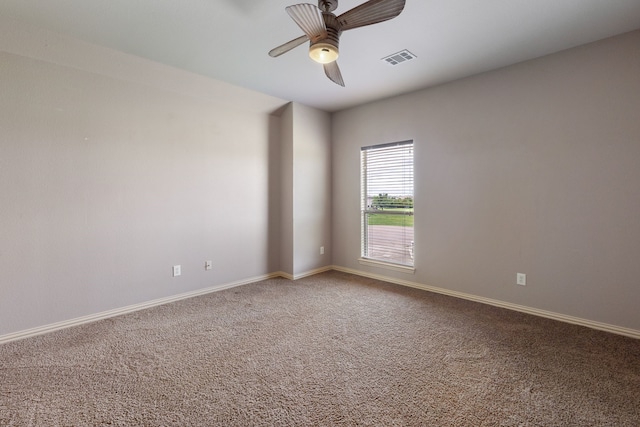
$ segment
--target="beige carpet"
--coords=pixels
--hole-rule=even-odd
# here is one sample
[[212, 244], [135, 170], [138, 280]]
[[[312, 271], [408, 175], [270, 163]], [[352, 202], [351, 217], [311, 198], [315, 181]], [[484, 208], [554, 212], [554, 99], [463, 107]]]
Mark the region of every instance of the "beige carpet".
[[640, 426], [640, 341], [497, 308], [336, 272], [328, 272], [294, 282], [283, 279], [273, 279], [0, 346], [0, 426], [357, 426]]

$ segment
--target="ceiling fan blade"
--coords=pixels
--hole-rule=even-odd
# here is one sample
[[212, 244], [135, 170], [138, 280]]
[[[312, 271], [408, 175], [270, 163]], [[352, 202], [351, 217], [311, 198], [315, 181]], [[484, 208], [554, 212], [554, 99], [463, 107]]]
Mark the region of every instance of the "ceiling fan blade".
[[286, 7], [285, 10], [313, 43], [328, 36], [322, 13], [315, 5], [304, 3]]
[[335, 83], [343, 87], [345, 86], [340, 70], [338, 66], [337, 61], [333, 61], [333, 62], [325, 64], [323, 66], [326, 76]]
[[269, 52], [269, 56], [273, 57], [277, 57], [283, 54], [304, 43], [310, 39], [307, 35], [303, 35], [273, 49]]
[[405, 6], [406, 0], [370, 0], [344, 13], [337, 17], [343, 31], [356, 28], [381, 22], [397, 17], [401, 13]]

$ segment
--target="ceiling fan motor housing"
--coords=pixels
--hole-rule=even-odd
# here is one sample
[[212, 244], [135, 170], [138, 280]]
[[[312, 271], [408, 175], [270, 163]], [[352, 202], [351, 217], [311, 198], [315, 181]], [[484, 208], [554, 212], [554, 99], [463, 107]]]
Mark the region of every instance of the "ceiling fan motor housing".
[[339, 57], [339, 38], [341, 33], [340, 29], [341, 27], [335, 15], [330, 12], [324, 12], [322, 13], [325, 24], [327, 35], [325, 38], [310, 42], [309, 56], [317, 62], [325, 64], [333, 62]]
[[[339, 52], [339, 40], [341, 33], [340, 29], [340, 25], [335, 15], [329, 12], [323, 12], [323, 16], [325, 23], [327, 34], [326, 38], [321, 39], [311, 43], [309, 48], [320, 47], [329, 49], [334, 46], [336, 52]], [[330, 46], [322, 47], [324, 45], [328, 45]]]

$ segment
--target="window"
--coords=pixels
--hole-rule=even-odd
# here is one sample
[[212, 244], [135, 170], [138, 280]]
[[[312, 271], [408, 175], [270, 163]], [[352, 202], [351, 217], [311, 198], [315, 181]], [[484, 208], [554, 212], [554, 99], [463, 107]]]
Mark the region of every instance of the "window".
[[361, 253], [362, 259], [413, 267], [414, 230], [413, 167], [413, 141], [398, 142], [361, 148]]

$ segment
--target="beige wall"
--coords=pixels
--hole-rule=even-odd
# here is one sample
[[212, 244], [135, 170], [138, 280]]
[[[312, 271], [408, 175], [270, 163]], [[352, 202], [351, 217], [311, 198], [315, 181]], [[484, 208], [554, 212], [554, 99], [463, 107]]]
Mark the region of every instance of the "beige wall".
[[[281, 166], [281, 244], [281, 262], [282, 270], [288, 277], [297, 278], [331, 265], [331, 164], [330, 148], [331, 144], [331, 122], [329, 113], [295, 103], [291, 103], [282, 111]], [[325, 254], [320, 254], [320, 247], [325, 247]]]
[[[122, 54], [46, 33], [15, 27], [15, 33], [0, 42], [0, 267], [0, 335], [85, 316], [169, 296], [268, 274], [279, 270], [279, 236], [275, 227], [279, 220], [279, 166], [280, 119], [270, 114], [286, 102]], [[182, 277], [171, 278], [171, 266], [181, 264]], [[213, 271], [204, 271], [204, 260], [213, 260]]]
[[[640, 209], [640, 119], [640, 31], [442, 86], [333, 114], [319, 111], [19, 24], [0, 18], [0, 336], [157, 299], [282, 271], [296, 277], [331, 264], [620, 326], [640, 330], [637, 308], [640, 271], [640, 226], [636, 216]], [[414, 138], [416, 149], [416, 274], [411, 275], [359, 265], [359, 149], [364, 145]], [[516, 271], [529, 274], [526, 288], [514, 286]], [[171, 265], [182, 264], [183, 276], [171, 278]], [[207, 259], [214, 260], [212, 272], [202, 268]]]
[[[426, 90], [333, 114], [333, 262], [338, 266], [595, 321], [640, 330], [640, 156], [640, 31], [631, 33]], [[415, 276], [359, 265], [359, 150], [361, 146], [408, 139], [415, 139], [416, 188], [415, 225]], [[527, 287], [515, 286], [516, 271], [527, 274]]]
[[289, 103], [284, 109], [281, 114], [281, 127], [282, 125], [280, 154], [281, 162], [280, 168], [281, 190], [281, 204], [280, 237], [281, 245], [280, 249], [281, 263], [281, 270], [290, 277], [294, 276], [294, 194], [293, 168], [294, 162], [294, 138], [293, 129], [294, 119], [293, 104]]
[[[294, 103], [293, 108], [294, 119], [293, 166], [293, 191], [294, 197], [293, 208], [294, 276], [299, 276], [331, 264], [331, 164], [331, 122], [329, 113]], [[325, 249], [325, 254], [319, 253], [322, 245]]]

